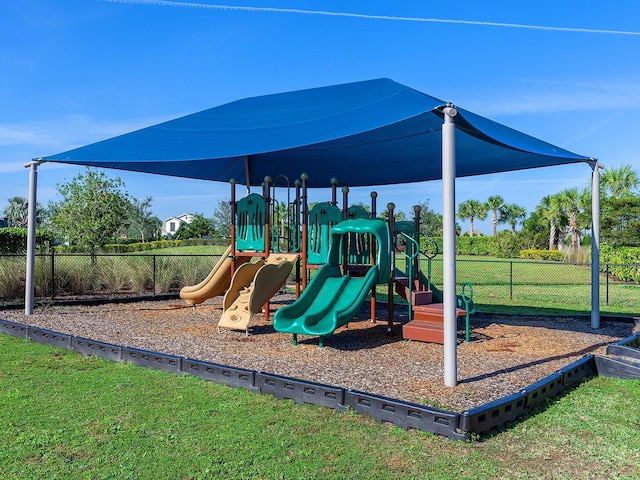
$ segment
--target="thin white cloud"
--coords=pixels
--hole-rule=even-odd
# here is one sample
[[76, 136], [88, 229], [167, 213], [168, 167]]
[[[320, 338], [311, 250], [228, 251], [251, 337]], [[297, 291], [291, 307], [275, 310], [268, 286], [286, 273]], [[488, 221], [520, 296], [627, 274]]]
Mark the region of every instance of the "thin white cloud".
[[640, 84], [633, 79], [602, 82], [594, 82], [587, 84], [576, 82], [569, 84], [537, 84], [530, 81], [525, 82], [526, 88], [508, 86], [509, 93], [508, 97], [503, 93], [507, 88], [502, 86], [497, 89], [484, 89], [480, 92], [472, 91], [460, 100], [459, 106], [474, 111], [482, 112], [484, 116], [512, 116], [517, 115], [577, 111], [620, 111], [640, 109]]
[[151, 118], [112, 122], [96, 122], [85, 115], [68, 115], [43, 121], [20, 122], [0, 124], [0, 148], [6, 148], [25, 147], [31, 150], [31, 155], [54, 153], [125, 133], [157, 123], [166, 119]]
[[356, 18], [360, 19], [405, 22], [435, 23], [509, 28], [576, 33], [603, 34], [614, 35], [640, 36], [640, 32], [634, 31], [615, 30], [536, 25], [513, 23], [455, 19], [448, 19], [421, 17], [412, 17], [364, 14], [357, 13], [283, 8], [269, 7], [239, 6], [160, 0], [98, 0], [110, 3], [116, 3], [161, 6], [218, 10], [274, 13], [297, 14]]

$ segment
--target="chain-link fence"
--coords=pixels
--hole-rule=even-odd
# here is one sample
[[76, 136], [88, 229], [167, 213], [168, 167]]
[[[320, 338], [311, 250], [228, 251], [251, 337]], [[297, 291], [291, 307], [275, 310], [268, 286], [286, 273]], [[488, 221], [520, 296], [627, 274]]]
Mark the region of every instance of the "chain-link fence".
[[[557, 262], [510, 260], [458, 259], [456, 263], [456, 280], [459, 286], [464, 282], [472, 282], [474, 302], [479, 305], [504, 306], [527, 306], [541, 308], [591, 311], [591, 264], [577, 264]], [[635, 282], [623, 282], [609, 272], [622, 265], [602, 264], [600, 276], [600, 304], [602, 311], [635, 315], [640, 313], [640, 285]], [[434, 258], [431, 262], [431, 278], [435, 285], [442, 285], [442, 258]], [[428, 262], [424, 259], [421, 266], [426, 274], [428, 268]], [[639, 268], [640, 265], [624, 265], [625, 268]]]
[[[195, 284], [204, 279], [219, 259], [220, 255], [101, 254], [93, 256], [81, 254], [52, 254], [36, 255], [35, 264], [35, 296], [38, 301], [51, 301], [80, 298], [144, 296], [178, 292], [182, 286]], [[0, 260], [0, 303], [21, 302], [24, 296], [26, 260], [22, 255], [1, 255]]]
[[[41, 302], [80, 298], [146, 296], [178, 292], [182, 286], [196, 284], [205, 278], [219, 259], [220, 255], [104, 254], [92, 257], [86, 254], [37, 254], [35, 266], [35, 298]], [[591, 304], [591, 265], [585, 264], [516, 260], [478, 259], [457, 259], [457, 283], [472, 282], [474, 302], [479, 306], [504, 307], [520, 306], [589, 311]], [[640, 284], [619, 280], [610, 273], [617, 265], [603, 264], [600, 276], [600, 302], [602, 311], [635, 315], [640, 313]], [[0, 255], [0, 304], [21, 303], [24, 298], [26, 260], [23, 255]], [[429, 263], [423, 259], [420, 266], [425, 274], [430, 273], [433, 284], [442, 286], [442, 258], [436, 257]], [[640, 265], [624, 265], [626, 269], [640, 269]]]

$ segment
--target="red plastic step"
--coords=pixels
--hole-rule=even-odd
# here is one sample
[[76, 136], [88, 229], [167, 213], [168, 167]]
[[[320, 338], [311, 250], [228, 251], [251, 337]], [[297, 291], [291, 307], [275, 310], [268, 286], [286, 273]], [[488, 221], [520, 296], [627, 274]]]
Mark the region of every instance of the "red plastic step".
[[432, 322], [421, 320], [415, 320], [403, 325], [403, 339], [415, 340], [432, 343], [444, 344], [444, 327], [442, 322]]
[[[443, 309], [443, 303], [433, 303], [428, 305], [415, 305], [413, 308], [413, 316], [415, 320], [419, 320], [426, 321], [443, 323], [444, 314]], [[466, 312], [464, 309], [456, 308], [456, 317], [462, 317], [466, 316]]]
[[[433, 302], [432, 291], [428, 290], [425, 285], [420, 284], [420, 282], [416, 280], [414, 284], [414, 289], [412, 293], [412, 305], [427, 305]], [[407, 300], [409, 295], [408, 281], [408, 277], [401, 277], [396, 279], [395, 286], [395, 290], [398, 295]]]

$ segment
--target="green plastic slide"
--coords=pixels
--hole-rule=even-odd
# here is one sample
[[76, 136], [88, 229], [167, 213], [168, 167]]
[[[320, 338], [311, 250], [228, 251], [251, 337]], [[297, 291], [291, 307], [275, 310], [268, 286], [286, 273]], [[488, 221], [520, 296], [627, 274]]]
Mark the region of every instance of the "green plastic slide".
[[378, 272], [375, 266], [370, 268], [365, 277], [357, 278], [342, 275], [339, 266], [327, 264], [320, 268], [307, 288], [295, 303], [277, 310], [274, 316], [273, 325], [275, 330], [287, 333], [325, 336], [333, 333], [335, 329], [353, 320], [353, 316], [357, 313], [371, 288], [375, 285]]
[[[368, 293], [375, 284], [388, 282], [390, 271], [389, 244], [390, 240], [388, 225], [383, 221], [378, 219], [359, 218], [342, 221], [331, 229], [331, 242], [328, 263], [320, 268], [300, 297], [293, 303], [276, 311], [273, 322], [274, 330], [286, 333], [316, 335], [322, 337], [333, 333], [335, 329], [351, 321], [362, 305]], [[378, 245], [375, 265], [371, 265], [363, 277], [352, 277], [343, 274], [340, 266], [342, 242], [351, 234], [372, 235], [376, 240]]]

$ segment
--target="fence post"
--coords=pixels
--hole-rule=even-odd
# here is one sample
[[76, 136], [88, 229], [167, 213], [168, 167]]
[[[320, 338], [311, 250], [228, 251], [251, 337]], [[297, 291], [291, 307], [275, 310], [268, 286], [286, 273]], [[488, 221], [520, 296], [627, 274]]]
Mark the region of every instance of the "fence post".
[[513, 300], [513, 261], [510, 261], [510, 299]]
[[153, 295], [155, 298], [156, 294], [156, 254], [153, 254]]
[[605, 271], [606, 281], [606, 296], [605, 303], [608, 307], [609, 303], [609, 262], [608, 264], [607, 262]]
[[51, 278], [50, 293], [52, 302], [55, 298], [55, 284], [56, 286], [55, 278], [55, 249], [51, 249], [50, 274]]

